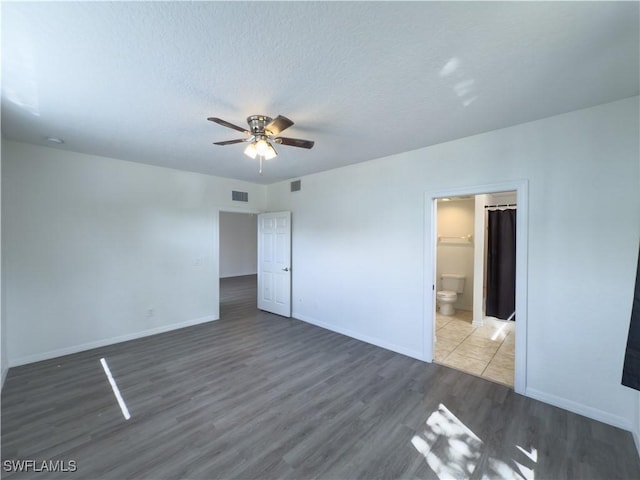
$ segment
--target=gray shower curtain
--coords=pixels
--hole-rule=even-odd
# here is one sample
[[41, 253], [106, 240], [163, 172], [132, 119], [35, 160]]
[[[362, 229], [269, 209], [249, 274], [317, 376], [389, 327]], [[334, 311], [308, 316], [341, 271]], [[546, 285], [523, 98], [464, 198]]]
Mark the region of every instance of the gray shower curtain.
[[488, 211], [488, 218], [487, 267], [486, 315], [506, 320], [510, 319], [515, 320], [515, 303], [516, 257], [516, 210], [512, 209]]
[[631, 319], [623, 369], [622, 384], [640, 391], [640, 252], [639, 252], [634, 294], [632, 306]]

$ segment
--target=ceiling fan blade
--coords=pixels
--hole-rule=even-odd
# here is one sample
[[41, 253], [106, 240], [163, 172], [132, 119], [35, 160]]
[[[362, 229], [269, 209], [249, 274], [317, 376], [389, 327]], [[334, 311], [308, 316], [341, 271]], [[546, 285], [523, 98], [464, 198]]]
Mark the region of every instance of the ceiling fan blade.
[[251, 133], [245, 128], [235, 125], [217, 117], [210, 117], [206, 119], [213, 122], [214, 122], [226, 127], [242, 132], [247, 134]]
[[279, 115], [265, 126], [265, 131], [269, 135], [276, 135], [288, 128], [294, 124], [294, 122], [287, 118], [281, 115]]
[[277, 137], [273, 140], [279, 144], [298, 147], [302, 148], [311, 149], [314, 145], [314, 141], [299, 139], [283, 137]]
[[218, 142], [214, 142], [215, 145], [227, 145], [245, 142], [249, 140], [247, 139], [234, 139], [236, 140], [231, 140]]

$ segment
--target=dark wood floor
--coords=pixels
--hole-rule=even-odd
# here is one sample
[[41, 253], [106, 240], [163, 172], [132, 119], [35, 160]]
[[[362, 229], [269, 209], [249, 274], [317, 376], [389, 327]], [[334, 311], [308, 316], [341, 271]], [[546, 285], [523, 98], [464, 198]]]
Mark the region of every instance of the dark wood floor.
[[[359, 478], [449, 478], [640, 479], [640, 463], [629, 433], [515, 394], [512, 389], [438, 365], [426, 364], [305, 323], [260, 312], [255, 307], [255, 276], [223, 280], [220, 321], [11, 369], [2, 392], [2, 460], [34, 459], [39, 462], [47, 459], [76, 462], [77, 472], [3, 473], [3, 478], [144, 479]], [[125, 421], [100, 363], [104, 356], [132, 416]]]

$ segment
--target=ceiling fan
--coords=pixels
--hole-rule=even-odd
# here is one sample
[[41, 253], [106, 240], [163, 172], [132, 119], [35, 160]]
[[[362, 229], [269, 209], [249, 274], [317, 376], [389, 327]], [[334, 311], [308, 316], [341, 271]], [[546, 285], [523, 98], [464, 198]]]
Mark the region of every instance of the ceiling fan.
[[278, 156], [273, 144], [284, 145], [310, 149], [314, 146], [314, 141], [285, 137], [277, 136], [283, 131], [291, 126], [295, 123], [284, 116], [280, 115], [273, 119], [270, 117], [262, 115], [252, 115], [247, 117], [248, 129], [233, 124], [217, 117], [209, 117], [207, 120], [217, 123], [221, 125], [241, 132], [249, 136], [245, 138], [216, 142], [213, 143], [217, 145], [227, 145], [246, 142], [249, 144], [243, 152], [254, 160], [258, 156], [260, 163], [260, 175], [262, 171], [263, 160], [268, 160]]

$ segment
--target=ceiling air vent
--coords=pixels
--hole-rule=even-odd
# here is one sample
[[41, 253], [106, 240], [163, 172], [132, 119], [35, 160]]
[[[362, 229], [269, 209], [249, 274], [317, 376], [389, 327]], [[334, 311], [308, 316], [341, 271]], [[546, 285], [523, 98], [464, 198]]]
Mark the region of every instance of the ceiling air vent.
[[248, 202], [248, 192], [234, 191], [232, 191], [232, 200], [235, 201]]
[[295, 180], [290, 183], [291, 188], [291, 192], [301, 191], [301, 180]]

